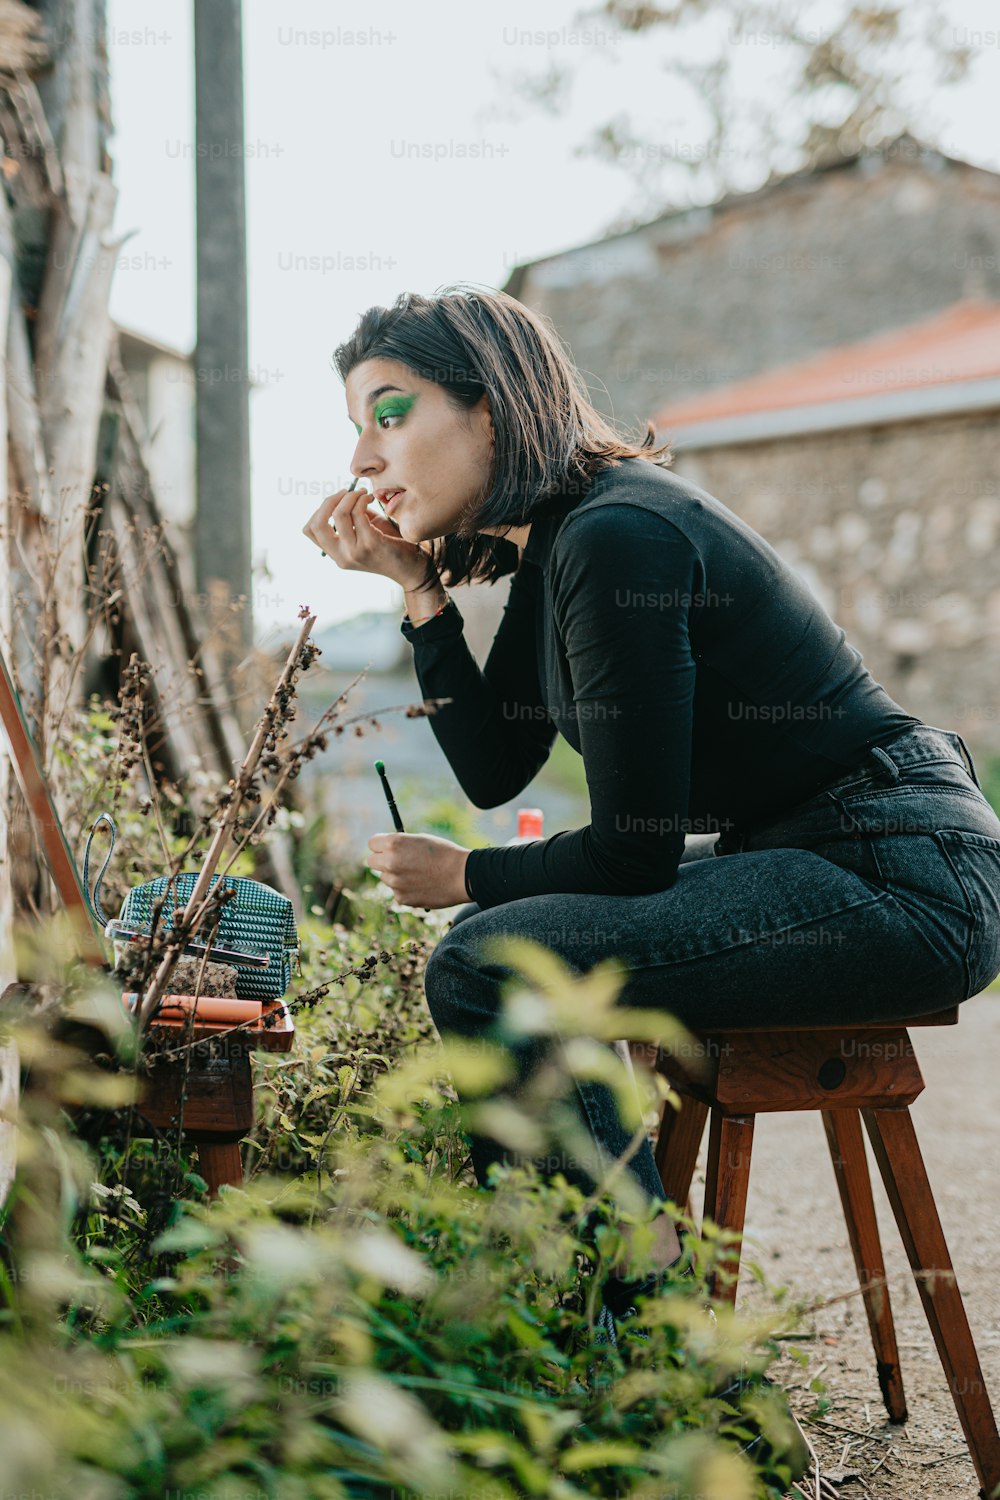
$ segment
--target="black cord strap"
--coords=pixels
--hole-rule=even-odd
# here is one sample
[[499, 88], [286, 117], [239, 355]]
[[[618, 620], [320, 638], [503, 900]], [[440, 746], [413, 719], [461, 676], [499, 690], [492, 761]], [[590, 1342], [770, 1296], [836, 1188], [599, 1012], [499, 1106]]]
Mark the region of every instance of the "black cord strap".
[[[83, 879], [84, 893], [91, 912], [102, 928], [106, 928], [110, 920], [100, 907], [100, 891], [104, 875], [113, 852], [118, 835], [117, 826], [110, 814], [105, 812], [99, 815], [92, 826], [85, 849], [83, 871]], [[96, 880], [92, 897], [90, 891], [89, 868], [90, 850], [95, 831], [101, 822], [107, 822], [111, 830], [111, 843]]]

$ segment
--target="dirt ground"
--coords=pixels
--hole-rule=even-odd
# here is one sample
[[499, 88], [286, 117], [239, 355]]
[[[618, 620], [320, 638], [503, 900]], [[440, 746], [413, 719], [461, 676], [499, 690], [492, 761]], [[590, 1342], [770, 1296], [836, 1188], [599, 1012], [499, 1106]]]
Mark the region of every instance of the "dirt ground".
[[[910, 1417], [904, 1425], [890, 1426], [882, 1404], [863, 1304], [856, 1294], [811, 1314], [796, 1345], [811, 1356], [804, 1370], [786, 1354], [770, 1372], [784, 1383], [828, 1481], [820, 1493], [850, 1500], [969, 1500], [980, 1491], [951, 1397], [870, 1147], [869, 1158]], [[926, 1088], [911, 1110], [993, 1405], [1000, 1401], [1000, 1280], [996, 1273], [1000, 1202], [1000, 1111], [996, 1104], [1000, 1074], [1000, 990], [963, 1004], [958, 1026], [911, 1030]], [[793, 1299], [814, 1305], [858, 1288], [830, 1160], [819, 1115], [758, 1116], [745, 1233], [746, 1255], [759, 1263], [772, 1285], [787, 1285]], [[762, 1299], [759, 1287], [748, 1274], [741, 1279], [738, 1306], [753, 1307]], [[817, 1374], [826, 1384], [829, 1409], [816, 1418], [817, 1397], [807, 1386]], [[693, 1192], [700, 1207], [704, 1161], [702, 1157]], [[805, 1497], [816, 1495], [815, 1480], [798, 1486]]]

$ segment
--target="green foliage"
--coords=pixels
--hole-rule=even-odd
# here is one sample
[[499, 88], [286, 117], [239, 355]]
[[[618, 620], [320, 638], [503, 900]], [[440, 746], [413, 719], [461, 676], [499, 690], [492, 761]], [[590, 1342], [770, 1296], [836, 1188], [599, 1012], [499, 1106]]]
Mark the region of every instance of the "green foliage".
[[[783, 1396], [760, 1382], [790, 1316], [779, 1304], [750, 1320], [720, 1303], [709, 1316], [707, 1279], [728, 1244], [723, 1231], [686, 1225], [697, 1276], [671, 1275], [620, 1329], [617, 1349], [596, 1336], [605, 1277], [625, 1267], [638, 1279], [655, 1267], [651, 1220], [621, 1163], [590, 1162], [598, 1187], [591, 1196], [539, 1165], [558, 1150], [585, 1160], [590, 1146], [567, 1104], [579, 1077], [606, 1078], [637, 1144], [664, 1104], [666, 1084], [638, 1068], [639, 1095], [607, 1042], [627, 1031], [667, 1046], [685, 1038], [673, 1021], [615, 1007], [623, 974], [614, 962], [578, 976], [537, 944], [507, 942], [492, 956], [506, 967], [505, 1037], [560, 1035], [565, 1040], [516, 1099], [504, 1094], [511, 1056], [498, 1042], [441, 1044], [423, 998], [423, 964], [444, 929], [443, 915], [396, 909], [367, 869], [351, 871], [333, 924], [313, 910], [301, 926], [301, 967], [288, 998], [297, 1026], [292, 1053], [254, 1053], [256, 1123], [244, 1145], [246, 1183], [209, 1201], [193, 1147], [175, 1132], [153, 1138], [134, 1108], [155, 1055], [138, 1041], [110, 978], [69, 965], [56, 927], [34, 929], [19, 962], [36, 984], [35, 1005], [6, 1005], [2, 1018], [23, 1062], [17, 1179], [0, 1213], [0, 1491], [89, 1500], [205, 1495], [227, 1500], [422, 1497], [618, 1496], [758, 1500], [782, 1494], [793, 1476], [787, 1453], [792, 1435]], [[82, 806], [107, 806], [100, 779], [116, 752], [109, 726], [97, 708], [75, 741]], [[134, 766], [115, 808], [135, 880], [158, 872]], [[481, 1189], [469, 1167], [468, 1130], [490, 1128], [510, 1157]], [[319, 885], [329, 880], [319, 827], [304, 858]], [[716, 1393], [741, 1370], [750, 1388], [738, 1407]], [[760, 1430], [770, 1445], [751, 1460], [741, 1447]]]
[[[295, 1053], [260, 1056], [250, 1181], [210, 1203], [186, 1158], [174, 1198], [156, 1199], [163, 1159], [110, 1131], [89, 1149], [68, 1128], [67, 1096], [111, 1107], [133, 1086], [128, 1071], [100, 1071], [35, 1025], [21, 1024], [18, 1043], [33, 1067], [24, 1100], [21, 1167], [1, 1224], [6, 1308], [0, 1319], [0, 1468], [5, 1490], [38, 1488], [48, 1496], [159, 1496], [170, 1491], [228, 1496], [595, 1495], [750, 1497], [776, 1493], [738, 1450], [747, 1417], [713, 1393], [738, 1369], [764, 1370], [782, 1314], [747, 1322], [720, 1305], [715, 1323], [706, 1313], [704, 1281], [676, 1278], [645, 1304], [616, 1351], [593, 1340], [601, 1284], [622, 1253], [624, 1224], [636, 1227], [637, 1275], [652, 1266], [643, 1223], [607, 1190], [589, 1201], [560, 1175], [544, 1178], [530, 1159], [495, 1169], [490, 1191], [473, 1185], [462, 1144], [468, 1109], [491, 1097], [505, 1074], [500, 1050], [440, 1046], [420, 1002], [420, 959], [436, 935], [416, 917], [354, 892], [356, 924], [350, 931], [308, 924], [299, 994], [315, 1001], [301, 1009]], [[509, 1012], [592, 1036], [621, 1027], [610, 967], [574, 980], [552, 955], [526, 944], [510, 952]], [[780, 1399], [761, 1389], [753, 1413], [780, 1445], [785, 1417]], [[693, 1240], [704, 1273], [715, 1264], [722, 1235]], [[95, 1000], [80, 979], [66, 993], [71, 1016]], [[546, 1101], [563, 1097], [573, 1081], [554, 1064]], [[334, 968], [359, 970], [317, 997]], [[579, 1050], [583, 1071], [609, 1067]]]

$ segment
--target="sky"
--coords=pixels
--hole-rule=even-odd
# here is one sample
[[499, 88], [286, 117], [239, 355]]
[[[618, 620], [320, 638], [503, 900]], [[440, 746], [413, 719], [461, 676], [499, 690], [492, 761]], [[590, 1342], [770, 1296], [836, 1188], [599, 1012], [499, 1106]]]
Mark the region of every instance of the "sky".
[[[580, 25], [576, 0], [504, 0], [503, 6], [471, 7], [456, 0], [385, 0], [376, 8], [329, 0], [256, 0], [244, 6], [245, 155], [248, 229], [254, 619], [259, 640], [286, 633], [303, 604], [318, 613], [320, 627], [364, 610], [396, 607], [399, 590], [390, 580], [338, 568], [301, 534], [301, 527], [327, 494], [348, 484], [355, 437], [331, 355], [369, 305], [390, 305], [403, 290], [428, 294], [455, 281], [501, 288], [516, 265], [595, 239], [624, 215], [651, 217], [657, 209], [623, 167], [581, 156], [577, 149], [595, 127], [638, 99], [657, 101], [649, 126], [656, 140], [698, 141], [699, 121], [695, 96], [660, 66], [663, 43], [615, 34], [598, 17]], [[188, 352], [195, 343], [194, 122], [192, 32], [189, 0], [111, 0], [109, 16], [117, 235], [130, 234], [119, 256], [110, 304], [116, 322]], [[995, 100], [1000, 92], [1000, 32], [993, 0], [955, 0], [947, 7], [956, 38], [978, 44], [972, 78], [960, 87], [931, 92], [915, 71], [911, 81], [930, 135], [949, 153], [1000, 170]], [[542, 75], [555, 61], [573, 65], [576, 80], [558, 115], [515, 104], [512, 78], [519, 74]], [[742, 48], [743, 86], [752, 94], [782, 62], [778, 48]], [[748, 188], [759, 167], [748, 161]]]

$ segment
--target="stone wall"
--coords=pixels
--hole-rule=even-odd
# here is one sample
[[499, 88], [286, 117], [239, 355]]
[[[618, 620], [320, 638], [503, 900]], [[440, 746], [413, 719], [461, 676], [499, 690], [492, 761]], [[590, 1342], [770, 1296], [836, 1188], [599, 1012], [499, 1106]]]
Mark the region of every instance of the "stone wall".
[[586, 378], [598, 408], [634, 428], [666, 404], [833, 346], [922, 319], [964, 297], [1000, 298], [1000, 175], [915, 149], [904, 141], [855, 162], [790, 178], [752, 194], [730, 197], [712, 206], [671, 214], [635, 230], [518, 268], [507, 284], [513, 295], [551, 318]]
[[673, 468], [710, 492], [757, 530], [802, 575], [864, 659], [869, 671], [904, 708], [937, 727], [957, 729], [976, 754], [1000, 752], [1000, 413], [976, 413], [677, 454]]

